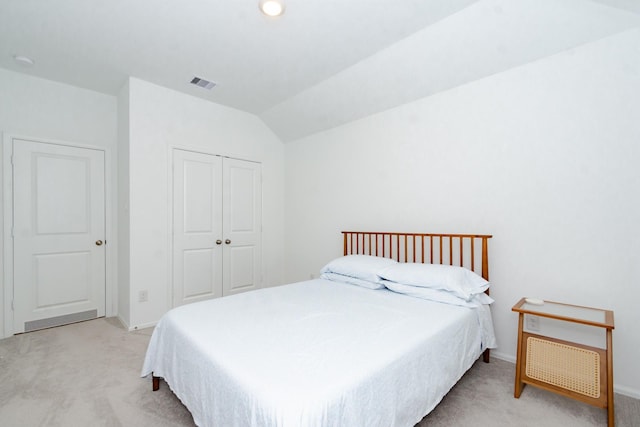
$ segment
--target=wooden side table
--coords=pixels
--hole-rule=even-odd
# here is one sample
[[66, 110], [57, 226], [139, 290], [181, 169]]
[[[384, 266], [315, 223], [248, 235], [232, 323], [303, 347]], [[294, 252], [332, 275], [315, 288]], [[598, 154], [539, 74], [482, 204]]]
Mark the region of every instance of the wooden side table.
[[[613, 359], [612, 348], [612, 331], [614, 327], [614, 318], [613, 311], [546, 301], [541, 305], [527, 302], [526, 298], [522, 298], [511, 310], [519, 314], [514, 397], [519, 398], [525, 383], [603, 408], [608, 410], [608, 427], [614, 427]], [[523, 330], [525, 314], [603, 328], [606, 334], [606, 348], [602, 349], [532, 333]]]

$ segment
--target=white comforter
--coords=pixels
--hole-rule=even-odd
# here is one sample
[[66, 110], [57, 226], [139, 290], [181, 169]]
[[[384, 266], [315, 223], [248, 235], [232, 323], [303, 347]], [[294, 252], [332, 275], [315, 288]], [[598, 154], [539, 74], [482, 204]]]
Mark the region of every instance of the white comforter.
[[170, 311], [159, 322], [150, 341], [142, 372], [143, 377], [152, 373], [163, 378], [191, 412], [196, 423], [201, 426], [295, 426], [412, 426], [430, 412], [480, 355], [487, 343], [491, 346], [494, 341], [488, 308], [473, 309], [426, 301], [383, 290], [371, 290], [351, 285], [319, 279], [182, 306]]

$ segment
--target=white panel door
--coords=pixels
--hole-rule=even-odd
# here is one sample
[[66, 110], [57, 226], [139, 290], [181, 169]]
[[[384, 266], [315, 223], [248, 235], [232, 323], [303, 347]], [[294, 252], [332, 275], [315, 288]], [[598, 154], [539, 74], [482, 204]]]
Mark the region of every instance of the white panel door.
[[223, 207], [224, 211], [223, 224], [225, 244], [223, 257], [224, 295], [257, 289], [261, 287], [261, 222], [262, 214], [261, 165], [254, 162], [225, 158], [223, 165]]
[[176, 149], [173, 153], [173, 307], [185, 304], [222, 296], [222, 157]]
[[16, 333], [98, 317], [105, 316], [105, 200], [104, 151], [22, 140], [13, 140], [14, 252], [14, 329]]

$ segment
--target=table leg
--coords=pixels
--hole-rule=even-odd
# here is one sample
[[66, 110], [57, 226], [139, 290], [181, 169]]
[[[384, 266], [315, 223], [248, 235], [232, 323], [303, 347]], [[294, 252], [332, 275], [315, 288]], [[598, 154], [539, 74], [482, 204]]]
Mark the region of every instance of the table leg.
[[518, 331], [517, 347], [516, 360], [516, 371], [515, 376], [514, 397], [519, 398], [521, 394], [524, 385], [521, 380], [522, 358], [522, 350], [523, 342], [522, 344], [523, 332], [524, 314], [519, 312]]
[[612, 329], [607, 329], [606, 337], [607, 343], [607, 400], [608, 422], [608, 426], [611, 427], [615, 426], [614, 407], [613, 377], [613, 366], [612, 343]]

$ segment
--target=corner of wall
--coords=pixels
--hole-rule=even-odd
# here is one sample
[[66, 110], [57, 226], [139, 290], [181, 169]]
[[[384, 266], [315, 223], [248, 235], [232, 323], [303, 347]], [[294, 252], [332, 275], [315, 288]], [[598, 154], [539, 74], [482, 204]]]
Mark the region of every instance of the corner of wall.
[[118, 236], [117, 241], [118, 247], [117, 266], [117, 316], [124, 325], [128, 326], [130, 322], [130, 226], [129, 205], [130, 201], [129, 178], [129, 161], [130, 129], [129, 117], [130, 113], [130, 87], [128, 79], [120, 90], [117, 97], [117, 152], [118, 160], [117, 181], [118, 191], [117, 210]]
[[0, 130], [0, 154], [0, 200], [2, 200], [2, 209], [0, 209], [0, 243], [0, 260], [2, 260], [2, 269], [0, 269], [0, 339], [5, 337], [4, 312], [4, 272], [5, 270], [4, 253], [4, 177], [4, 133]]

